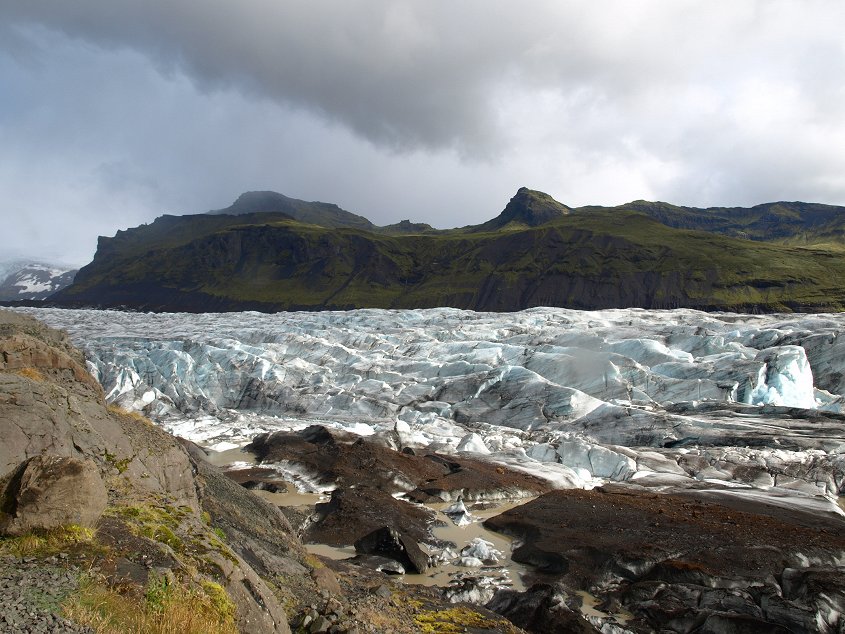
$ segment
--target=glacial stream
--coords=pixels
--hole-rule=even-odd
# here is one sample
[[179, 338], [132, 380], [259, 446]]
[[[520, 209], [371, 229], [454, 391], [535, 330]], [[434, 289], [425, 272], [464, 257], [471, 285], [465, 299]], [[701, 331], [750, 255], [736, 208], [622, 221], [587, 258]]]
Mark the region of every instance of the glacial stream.
[[[433, 536], [437, 539], [454, 544], [453, 548], [459, 550], [477, 537], [490, 543], [499, 554], [499, 563], [478, 569], [459, 566], [449, 562], [441, 562], [425, 574], [402, 574], [403, 582], [444, 587], [460, 576], [481, 576], [488, 577], [495, 581], [497, 586], [511, 587], [517, 590], [524, 590], [523, 575], [530, 571], [527, 567], [511, 560], [512, 539], [487, 529], [481, 524], [484, 520], [528, 501], [524, 499], [516, 502], [481, 504], [479, 508], [470, 507], [471, 523], [459, 526], [443, 512], [451, 505], [444, 503], [423, 505], [436, 514], [436, 522], [432, 529]], [[311, 492], [299, 492], [295, 483], [278, 480], [277, 486], [288, 490], [275, 492], [255, 488], [255, 493], [277, 506], [298, 508], [306, 514], [314, 513], [315, 504], [327, 502], [330, 496], [325, 493]], [[209, 451], [208, 458], [211, 463], [225, 469], [242, 469], [256, 464], [255, 457], [239, 448], [222, 451]], [[339, 547], [316, 543], [306, 543], [306, 549], [313, 554], [339, 560], [353, 558], [356, 554], [354, 547], [350, 545]]]

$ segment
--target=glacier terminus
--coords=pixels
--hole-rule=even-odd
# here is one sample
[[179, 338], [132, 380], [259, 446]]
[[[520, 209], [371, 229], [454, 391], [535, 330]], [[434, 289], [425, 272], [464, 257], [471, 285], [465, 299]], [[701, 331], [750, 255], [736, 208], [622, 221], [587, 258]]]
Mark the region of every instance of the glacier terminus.
[[174, 433], [217, 451], [244, 445], [261, 432], [300, 429], [318, 423], [366, 436], [398, 432], [404, 444], [445, 452], [475, 454], [554, 481], [558, 487], [589, 487], [603, 481], [628, 481], [656, 488], [706, 482], [737, 495], [768, 494], [782, 503], [809, 505], [837, 514], [836, 500], [845, 485], [845, 442], [842, 435], [845, 379], [845, 315], [752, 315], [631, 309], [584, 312], [546, 307], [505, 314], [441, 309], [420, 310], [365, 310], [334, 312], [181, 314], [49, 309], [25, 309], [52, 326], [66, 329], [87, 355], [91, 372], [104, 385], [109, 401], [144, 413]]

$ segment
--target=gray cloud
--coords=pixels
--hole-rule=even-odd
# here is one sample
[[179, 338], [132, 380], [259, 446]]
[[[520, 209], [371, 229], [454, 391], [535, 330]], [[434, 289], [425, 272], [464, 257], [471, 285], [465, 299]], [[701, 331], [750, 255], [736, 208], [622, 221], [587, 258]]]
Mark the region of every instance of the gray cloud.
[[84, 260], [93, 247], [93, 236], [147, 220], [164, 211], [193, 211], [222, 206], [246, 188], [272, 188], [302, 198], [330, 200], [382, 223], [409, 217], [445, 226], [481, 221], [496, 213], [520, 184], [544, 189], [569, 204], [618, 203], [635, 198], [658, 198], [684, 204], [751, 204], [781, 198], [845, 203], [845, 116], [840, 106], [845, 95], [845, 6], [841, 2], [764, 0], [735, 3], [708, 0], [514, 3], [500, 0], [446, 1], [367, 0], [355, 2], [248, 0], [0, 1], [0, 82], [10, 89], [0, 104], [0, 185], [12, 202], [5, 209], [22, 244]]

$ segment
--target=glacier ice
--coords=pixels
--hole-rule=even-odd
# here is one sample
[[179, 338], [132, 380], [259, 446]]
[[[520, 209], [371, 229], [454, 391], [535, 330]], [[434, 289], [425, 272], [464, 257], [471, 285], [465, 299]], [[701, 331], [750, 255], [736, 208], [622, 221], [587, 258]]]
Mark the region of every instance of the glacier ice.
[[478, 566], [496, 564], [502, 556], [502, 552], [495, 548], [493, 543], [486, 540], [480, 537], [475, 537], [471, 542], [460, 551], [461, 560], [459, 565], [466, 566]]
[[85, 310], [19, 309], [68, 332], [87, 357], [90, 370], [103, 385], [109, 401], [143, 412], [173, 432], [208, 446], [241, 446], [260, 433], [282, 429], [295, 430], [317, 423], [366, 435], [393, 436], [404, 446], [424, 446], [444, 452], [464, 452], [545, 477], [560, 486], [592, 486], [603, 480], [632, 480], [648, 486], [671, 486], [683, 480], [835, 497], [845, 487], [845, 437], [841, 415], [845, 385], [845, 315], [750, 315], [629, 309], [586, 312], [546, 307], [501, 315], [444, 308], [425, 310], [366, 310], [312, 313], [151, 314]]
[[760, 368], [757, 385], [750, 395], [750, 403], [764, 403], [811, 409], [816, 407], [812, 372], [804, 349], [799, 346], [786, 345], [775, 348], [769, 348], [759, 351], [754, 359], [765, 364]]
[[472, 516], [467, 509], [462, 499], [458, 499], [458, 500], [446, 508], [443, 512], [456, 526], [467, 526], [473, 522]]
[[461, 439], [456, 448], [457, 451], [461, 452], [465, 452], [485, 454], [490, 454], [491, 452], [484, 442], [483, 438], [477, 433], [474, 432], [467, 435]]

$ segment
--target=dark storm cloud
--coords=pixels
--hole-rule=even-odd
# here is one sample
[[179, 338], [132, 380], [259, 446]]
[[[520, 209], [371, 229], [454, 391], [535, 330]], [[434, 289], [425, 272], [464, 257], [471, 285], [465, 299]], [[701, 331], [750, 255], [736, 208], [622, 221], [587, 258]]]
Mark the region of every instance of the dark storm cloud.
[[524, 94], [531, 100], [538, 91], [549, 91], [571, 99], [558, 112], [573, 125], [581, 108], [607, 100], [632, 114], [632, 125], [652, 98], [670, 99], [670, 108], [684, 106], [680, 92], [694, 84], [725, 98], [751, 80], [782, 80], [803, 90], [835, 93], [842, 80], [830, 71], [842, 70], [842, 45], [836, 43], [845, 10], [830, 2], [779, 2], [775, 0], [737, 3], [680, 0], [675, 2], [534, 2], [527, 4], [498, 0], [452, 2], [284, 0], [147, 0], [143, 1], [49, 0], [26, 2], [7, 0], [3, 11], [14, 21], [39, 23], [108, 48], [133, 48], [151, 57], [163, 72], [185, 72], [208, 90], [228, 86], [315, 111], [349, 126], [371, 140], [401, 146], [458, 146], [473, 151], [519, 127], [519, 121], [501, 120], [499, 104]]
[[452, 144], [463, 138], [482, 141], [491, 123], [488, 111], [479, 107], [497, 76], [507, 67], [509, 53], [498, 38], [506, 29], [487, 30], [478, 19], [490, 10], [477, 3], [455, 8], [451, 3], [427, 9], [407, 2], [301, 2], [208, 0], [113, 2], [58, 0], [54, 2], [5, 3], [4, 12], [15, 21], [40, 24], [109, 48], [133, 48], [150, 56], [163, 73], [185, 72], [206, 90], [233, 87], [256, 95], [314, 110], [348, 125], [368, 139], [399, 146], [422, 144], [436, 146]]
[[840, 105], [845, 95], [845, 4], [833, 1], [649, 1], [577, 2], [431, 1], [125, 0], [0, 0], [0, 83], [8, 88], [0, 104], [0, 182], [22, 239], [55, 250], [67, 243], [51, 227], [65, 225], [88, 252], [94, 235], [147, 220], [164, 211], [193, 211], [223, 206], [245, 188], [273, 188], [298, 197], [328, 200], [386, 223], [408, 216], [442, 226], [481, 221], [496, 214], [520, 184], [545, 189], [568, 204], [617, 203], [636, 198], [659, 198], [685, 204], [750, 204], [781, 198], [845, 203], [845, 123]]

